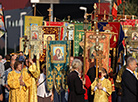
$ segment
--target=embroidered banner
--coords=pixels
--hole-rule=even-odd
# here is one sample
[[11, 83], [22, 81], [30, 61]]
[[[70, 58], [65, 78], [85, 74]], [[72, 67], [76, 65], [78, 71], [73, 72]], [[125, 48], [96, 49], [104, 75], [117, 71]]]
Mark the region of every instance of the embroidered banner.
[[[99, 40], [99, 46], [100, 46], [99, 50], [103, 51], [103, 56], [106, 56], [104, 57], [106, 58], [102, 59], [102, 63], [104, 68], [107, 69], [108, 72], [109, 66], [109, 57], [110, 43], [110, 34], [105, 34], [107, 33], [103, 34], [107, 37], [104, 39]], [[88, 46], [90, 45], [90, 46], [90, 50], [89, 55], [86, 56], [89, 56], [90, 59], [94, 59], [95, 45], [95, 40], [90, 38], [92, 37], [90, 36], [94, 36], [95, 33], [87, 32], [86, 37], [87, 35], [87, 41], [88, 39], [89, 43], [87, 43], [87, 47]], [[91, 45], [90, 44], [91, 44], [93, 45]]]
[[[74, 49], [73, 53], [73, 57], [74, 56], [78, 57], [76, 56], [82, 56], [83, 52], [83, 50], [80, 43], [83, 39], [84, 37], [83, 38], [84, 34], [83, 27], [83, 23], [75, 23], [74, 28], [74, 44], [73, 51]], [[88, 30], [92, 29], [91, 28], [91, 24], [89, 24]]]
[[70, 50], [70, 41], [49, 41], [46, 43], [48, 43], [46, 54], [46, 63], [47, 67], [46, 72], [47, 73], [46, 76], [48, 88], [50, 90], [52, 90], [53, 86], [53, 84], [57, 92], [59, 92], [61, 88], [62, 85], [63, 89], [67, 89], [66, 83], [67, 75], [67, 74], [69, 70], [69, 66]]
[[[26, 36], [30, 35], [30, 31], [32, 28], [32, 27], [36, 26], [34, 27], [41, 26], [42, 26], [43, 22], [43, 17], [35, 16], [25, 16], [24, 29], [24, 35], [28, 35]], [[36, 37], [37, 33], [37, 32], [36, 33], [36, 35], [35, 32], [31, 33], [34, 34], [35, 34]], [[36, 28], [35, 30], [36, 32], [37, 30]]]

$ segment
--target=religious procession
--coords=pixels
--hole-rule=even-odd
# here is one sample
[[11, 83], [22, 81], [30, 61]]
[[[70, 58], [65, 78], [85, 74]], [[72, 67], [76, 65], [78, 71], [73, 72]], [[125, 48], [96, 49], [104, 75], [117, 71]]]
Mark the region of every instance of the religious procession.
[[[138, 55], [138, 4], [137, 0], [89, 0], [85, 1], [81, 0], [69, 0], [71, 1], [54, 0], [50, 1], [46, 0], [22, 0], [16, 4], [13, 4], [13, 0], [7, 2], [7, 1], [1, 1], [0, 8], [0, 80], [0, 102], [138, 102], [138, 61], [137, 63]], [[63, 20], [59, 20], [56, 16], [63, 16], [63, 12], [67, 15]], [[47, 15], [43, 15], [43, 8], [47, 13]], [[68, 15], [72, 12], [74, 16]], [[78, 12], [74, 9], [78, 9], [81, 13]], [[57, 12], [58, 10], [62, 9], [63, 11]], [[60, 14], [56, 15], [55, 11]], [[71, 7], [71, 12], [68, 7]], [[77, 19], [72, 19], [76, 17]]]

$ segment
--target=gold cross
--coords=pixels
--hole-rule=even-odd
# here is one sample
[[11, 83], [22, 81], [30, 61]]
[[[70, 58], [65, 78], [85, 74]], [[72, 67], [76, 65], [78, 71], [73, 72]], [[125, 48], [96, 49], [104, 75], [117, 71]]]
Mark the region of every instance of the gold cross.
[[114, 29], [109, 25], [111, 24], [105, 24], [107, 25], [103, 27], [103, 30], [108, 30], [112, 31]]
[[58, 85], [60, 85], [61, 76], [60, 78], [59, 74], [57, 78], [56, 76], [56, 80], [58, 80]]
[[46, 11], [49, 11], [49, 24], [50, 26], [51, 17], [51, 13], [52, 9], [50, 8]]
[[98, 61], [99, 69], [101, 69], [103, 65], [102, 63], [102, 59], [105, 59], [105, 56], [103, 55], [103, 51], [99, 50], [98, 52], [97, 50], [97, 54], [95, 56]]

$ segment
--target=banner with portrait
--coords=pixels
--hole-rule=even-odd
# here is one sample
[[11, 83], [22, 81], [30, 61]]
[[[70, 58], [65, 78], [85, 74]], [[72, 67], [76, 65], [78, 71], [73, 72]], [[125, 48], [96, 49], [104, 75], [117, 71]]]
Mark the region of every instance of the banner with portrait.
[[[105, 37], [106, 35], [105, 39], [100, 39], [99, 42], [99, 47], [100, 45], [99, 50], [103, 51], [103, 54], [102, 55], [106, 57], [102, 59], [102, 64], [104, 68], [108, 71], [109, 69], [109, 57], [110, 43], [110, 37], [111, 35], [110, 34], [106, 34], [106, 32], [102, 34], [104, 34]], [[91, 39], [93, 35], [94, 36], [96, 34], [88, 31], [86, 34], [87, 38], [87, 48], [89, 48], [88, 52], [89, 50], [87, 57], [88, 55], [89, 59], [95, 59], [95, 55], [94, 57], [95, 53], [95, 46], [96, 40], [95, 39]]]
[[48, 41], [47, 43], [48, 47], [47, 45], [46, 58], [46, 63], [47, 67], [46, 72], [47, 85], [49, 90], [52, 90], [54, 84], [54, 86], [57, 92], [59, 92], [61, 88], [61, 85], [66, 91], [67, 87], [67, 74], [69, 70], [69, 66], [70, 50], [70, 41]]

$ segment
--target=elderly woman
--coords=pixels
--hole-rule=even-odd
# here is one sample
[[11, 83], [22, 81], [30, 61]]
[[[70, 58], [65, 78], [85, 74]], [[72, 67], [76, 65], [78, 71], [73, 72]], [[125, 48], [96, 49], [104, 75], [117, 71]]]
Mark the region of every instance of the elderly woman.
[[84, 97], [85, 90], [84, 89], [83, 83], [80, 78], [79, 76], [81, 72], [82, 64], [82, 62], [78, 59], [74, 59], [72, 63], [72, 71], [68, 76], [67, 82], [69, 89], [69, 93], [68, 102], [85, 102]]

